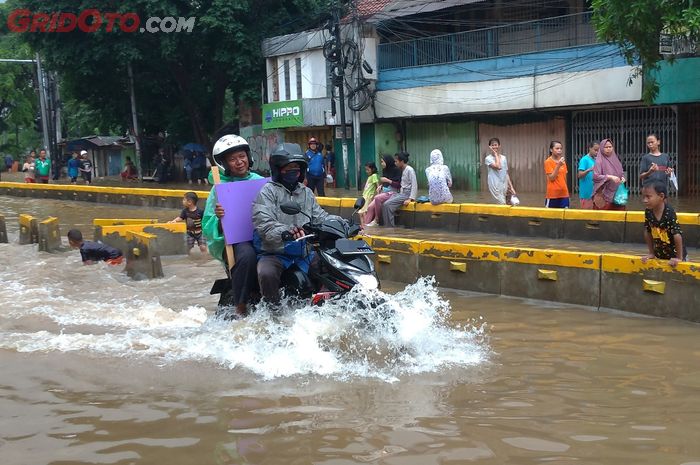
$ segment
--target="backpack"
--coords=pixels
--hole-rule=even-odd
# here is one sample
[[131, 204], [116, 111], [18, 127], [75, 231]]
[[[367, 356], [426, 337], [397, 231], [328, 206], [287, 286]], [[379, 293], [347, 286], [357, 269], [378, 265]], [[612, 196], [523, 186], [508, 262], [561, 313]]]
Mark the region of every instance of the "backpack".
[[324, 164], [324, 158], [321, 153], [317, 153], [313, 156], [312, 156], [309, 162], [308, 171], [310, 175], [317, 176], [321, 176], [325, 173]]

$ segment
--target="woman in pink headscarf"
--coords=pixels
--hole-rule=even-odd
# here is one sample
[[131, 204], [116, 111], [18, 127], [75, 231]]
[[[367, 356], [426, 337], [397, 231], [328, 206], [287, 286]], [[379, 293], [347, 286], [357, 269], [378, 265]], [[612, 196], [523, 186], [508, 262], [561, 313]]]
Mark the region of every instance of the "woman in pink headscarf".
[[593, 194], [594, 209], [601, 210], [626, 210], [625, 205], [618, 205], [613, 202], [614, 197], [619, 185], [625, 182], [624, 174], [621, 162], [614, 150], [612, 142], [608, 139], [603, 139], [600, 143], [598, 154], [595, 161], [593, 179], [594, 183]]

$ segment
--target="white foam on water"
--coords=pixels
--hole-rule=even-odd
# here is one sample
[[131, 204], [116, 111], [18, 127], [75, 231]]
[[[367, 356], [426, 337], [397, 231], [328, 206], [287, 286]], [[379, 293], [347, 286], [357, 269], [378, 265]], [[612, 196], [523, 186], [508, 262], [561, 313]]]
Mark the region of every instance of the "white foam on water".
[[[177, 363], [183, 361], [201, 361], [232, 369], [244, 368], [264, 378], [316, 375], [338, 378], [367, 377], [393, 381], [403, 375], [438, 371], [450, 367], [475, 365], [485, 360], [489, 352], [483, 323], [457, 326], [449, 321], [450, 305], [439, 294], [432, 278], [424, 278], [393, 295], [358, 288], [339, 299], [328, 302], [322, 306], [293, 305], [289, 300], [283, 301], [281, 314], [262, 305], [243, 321], [229, 321], [209, 316], [205, 307], [194, 305], [178, 309], [168, 308], [159, 302], [157, 286], [164, 286], [163, 292], [171, 292], [184, 284], [171, 280], [156, 280], [144, 288], [112, 274], [106, 269], [100, 269], [85, 293], [66, 291], [67, 287], [85, 280], [85, 270], [68, 273], [58, 282], [46, 279], [36, 284], [24, 277], [0, 273], [10, 281], [4, 289], [4, 295], [22, 296], [18, 302], [11, 302], [0, 318], [0, 348], [24, 352], [78, 352], [108, 357], [128, 357], [152, 359], [159, 363]], [[12, 323], [20, 320], [35, 322], [18, 326]], [[36, 323], [49, 319], [51, 325]]]

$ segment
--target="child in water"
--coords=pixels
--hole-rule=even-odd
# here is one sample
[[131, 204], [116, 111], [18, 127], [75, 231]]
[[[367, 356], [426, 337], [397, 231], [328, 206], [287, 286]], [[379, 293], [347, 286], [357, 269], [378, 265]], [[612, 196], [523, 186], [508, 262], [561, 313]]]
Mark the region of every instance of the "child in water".
[[82, 260], [85, 265], [93, 264], [99, 261], [104, 261], [111, 265], [118, 265], [122, 263], [124, 258], [120, 250], [107, 245], [100, 242], [88, 241], [83, 240], [81, 231], [76, 229], [72, 229], [66, 234], [71, 248], [75, 248], [80, 250]]
[[202, 226], [203, 210], [197, 206], [198, 200], [198, 196], [193, 192], [186, 192], [183, 197], [182, 203], [184, 207], [179, 216], [169, 222], [172, 223], [185, 221], [187, 225], [187, 239], [188, 251], [194, 247], [195, 241], [198, 245], [201, 253], [207, 253], [207, 247], [206, 240], [202, 233]]
[[649, 254], [641, 258], [643, 263], [652, 258], [669, 260], [669, 266], [676, 266], [679, 262], [687, 260], [687, 252], [683, 243], [682, 234], [675, 211], [666, 203], [667, 193], [667, 183], [654, 178], [642, 187], [642, 200], [646, 207], [645, 214], [645, 240], [648, 246]]

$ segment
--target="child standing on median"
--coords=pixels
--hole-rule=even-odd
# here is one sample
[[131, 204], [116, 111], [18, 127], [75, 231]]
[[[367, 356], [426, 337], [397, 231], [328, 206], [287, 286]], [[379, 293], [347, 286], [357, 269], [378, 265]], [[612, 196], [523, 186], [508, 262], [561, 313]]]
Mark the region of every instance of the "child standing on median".
[[188, 192], [184, 194], [182, 202], [184, 207], [179, 216], [169, 222], [172, 223], [185, 221], [187, 225], [187, 240], [188, 250], [193, 248], [195, 243], [197, 243], [201, 252], [206, 253], [207, 249], [206, 240], [202, 234], [202, 224], [203, 210], [197, 206], [198, 200], [198, 196], [193, 192]]
[[679, 262], [687, 260], [687, 252], [682, 240], [682, 232], [678, 223], [676, 214], [672, 207], [667, 204], [667, 181], [652, 179], [645, 184], [642, 189], [642, 197], [645, 208], [645, 229], [644, 236], [650, 253], [642, 258], [642, 263], [651, 258], [655, 258], [669, 260], [669, 265], [674, 266]]
[[71, 248], [76, 248], [80, 250], [82, 260], [85, 265], [93, 264], [99, 261], [104, 261], [111, 265], [117, 265], [122, 263], [124, 258], [120, 250], [99, 242], [89, 241], [85, 241], [80, 230], [76, 229], [72, 229], [66, 234]]

